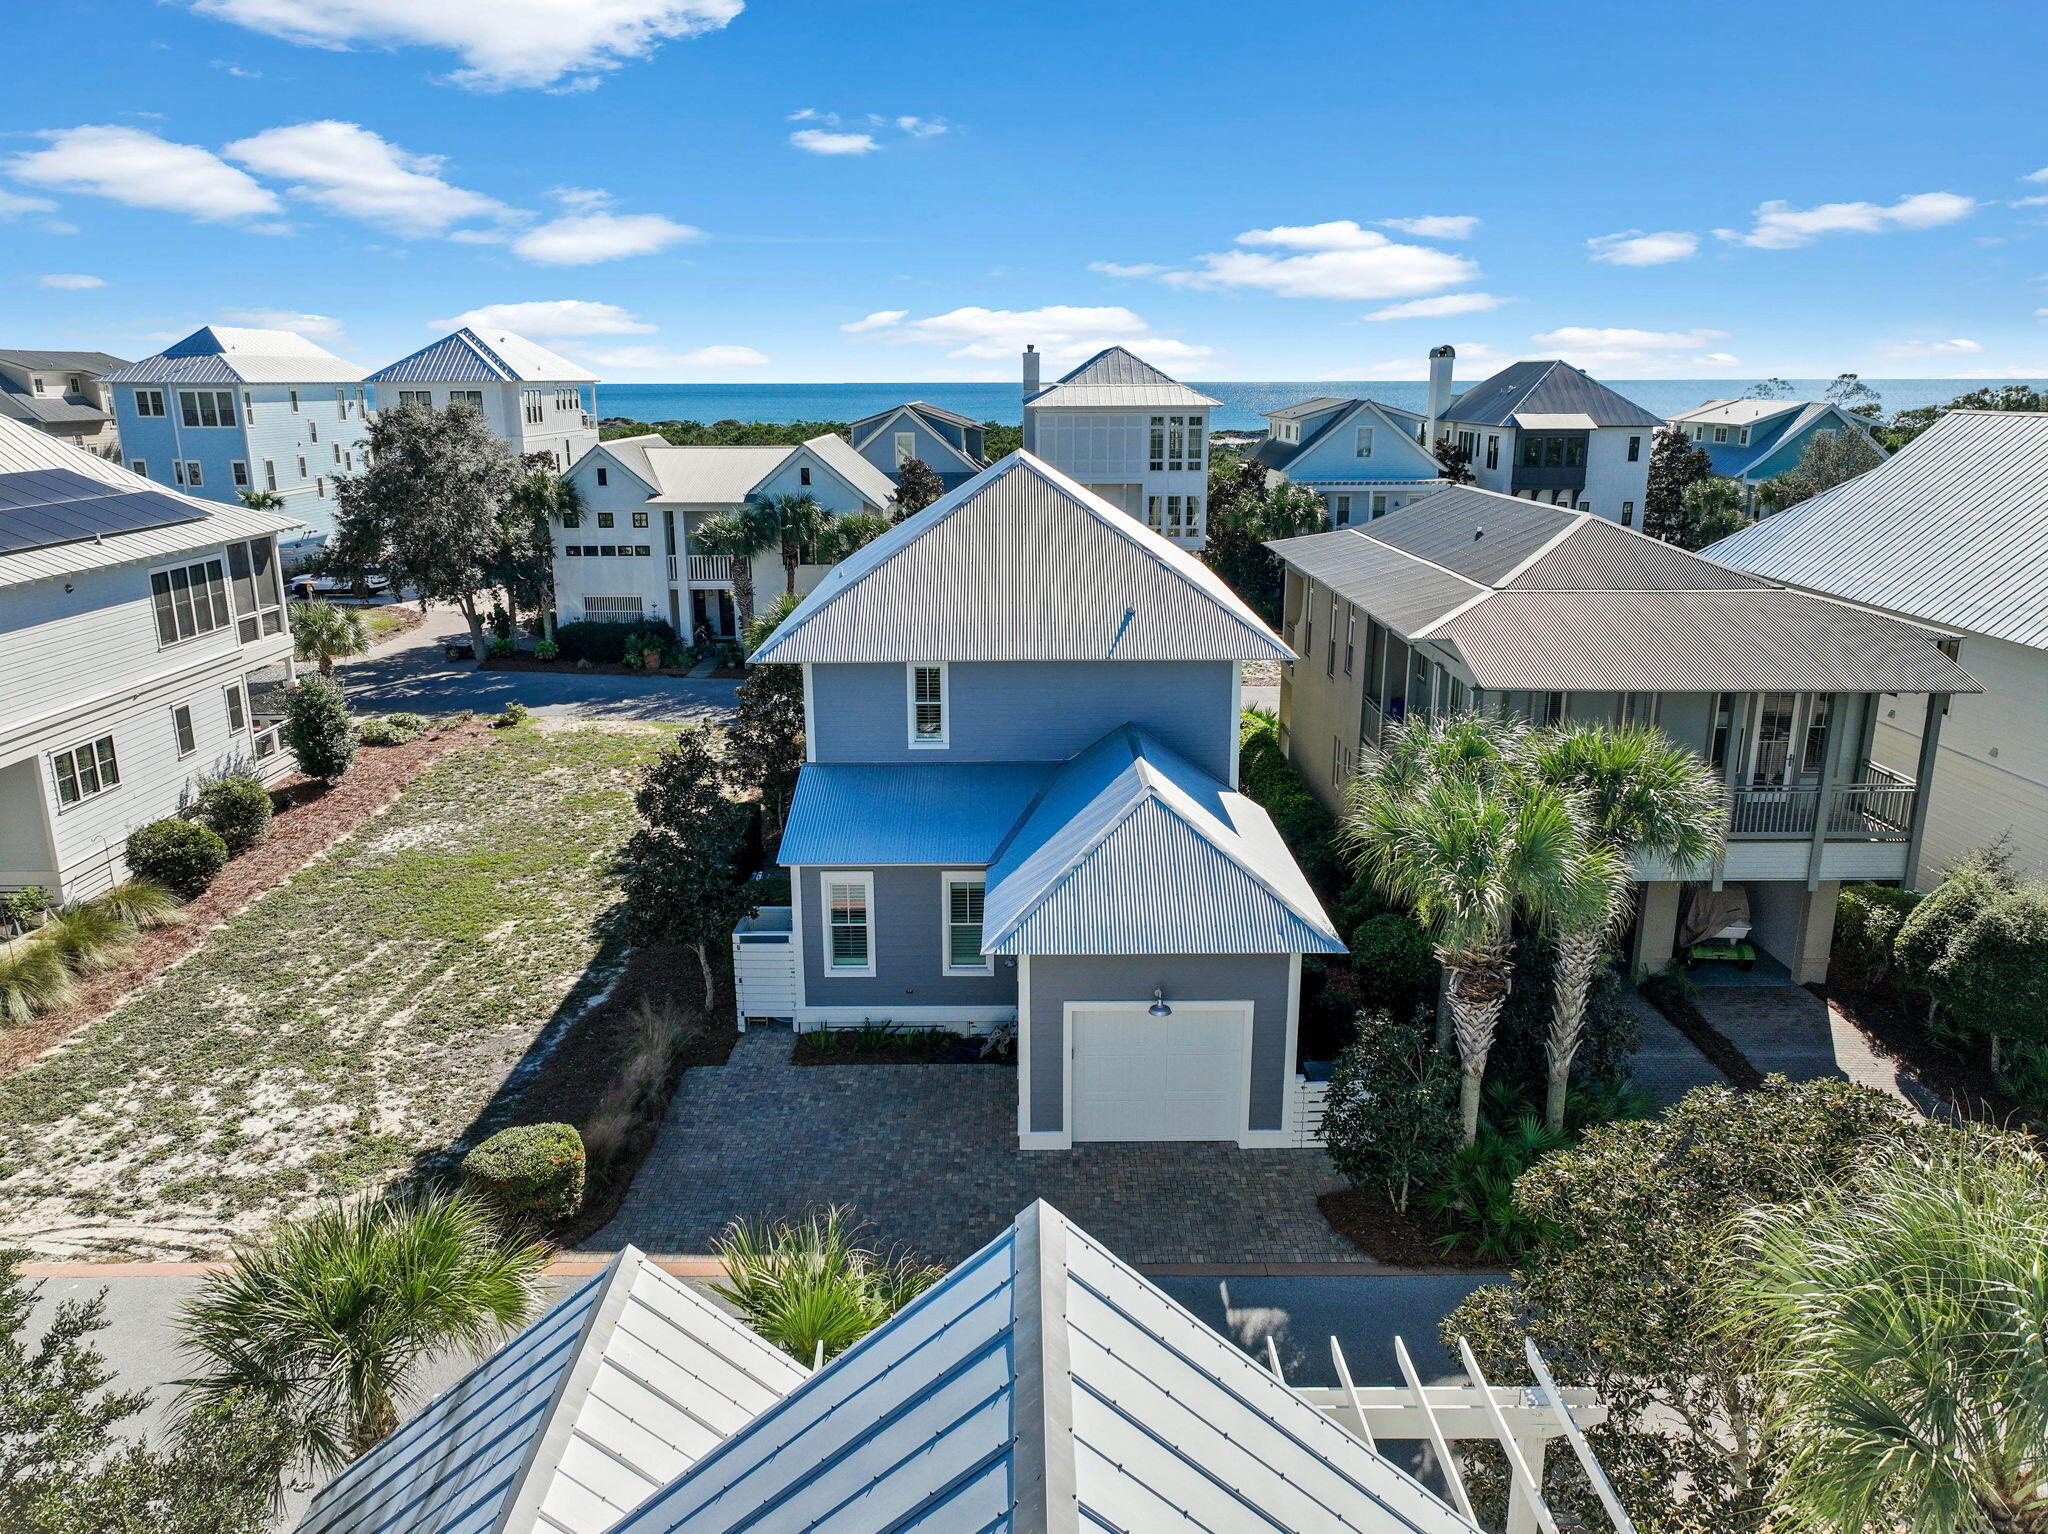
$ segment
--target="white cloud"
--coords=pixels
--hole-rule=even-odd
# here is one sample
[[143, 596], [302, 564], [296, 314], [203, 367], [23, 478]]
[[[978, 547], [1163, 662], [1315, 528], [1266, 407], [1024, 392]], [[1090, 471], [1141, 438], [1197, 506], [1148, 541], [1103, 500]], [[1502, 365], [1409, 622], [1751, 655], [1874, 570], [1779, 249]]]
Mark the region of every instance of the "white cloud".
[[64, 290], [84, 290], [100, 288], [107, 285], [104, 279], [86, 274], [49, 274], [41, 277], [38, 284], [45, 288]]
[[549, 195], [567, 207], [580, 211], [586, 211], [610, 206], [615, 200], [609, 193], [601, 189], [586, 188], [571, 186], [558, 186], [550, 189]]
[[[1393, 358], [1355, 370], [1330, 372], [1321, 376], [1328, 381], [1363, 379], [1422, 379], [1427, 376], [1428, 362], [1423, 352], [1418, 350], [1402, 357]], [[1455, 345], [1457, 376], [1468, 380], [1486, 374], [1513, 359], [1513, 355], [1483, 343], [1460, 342]]]
[[862, 132], [839, 132], [820, 129], [801, 129], [791, 133], [788, 138], [791, 145], [807, 152], [827, 156], [841, 156], [860, 155], [872, 152], [880, 147], [873, 135]]
[[326, 341], [340, 338], [345, 324], [337, 318], [315, 314], [271, 308], [246, 308], [223, 311], [220, 318], [232, 324], [289, 331], [315, 341]]
[[2037, 308], [2033, 311], [2033, 315], [2037, 320], [2048, 321], [2048, 308]]
[[1157, 263], [1122, 264], [1111, 262], [1091, 262], [1086, 269], [1119, 278], [1135, 278], [1157, 276], [1170, 269]]
[[1755, 224], [1750, 230], [1716, 229], [1717, 237], [1756, 248], [1787, 249], [1803, 247], [1822, 235], [1832, 233], [1875, 233], [1895, 229], [1919, 229], [1948, 224], [1967, 216], [1979, 205], [1971, 198], [1946, 192], [1930, 192], [1904, 196], [1891, 205], [1857, 202], [1830, 203], [1802, 210], [1783, 200], [1766, 201], [1755, 210]]
[[1498, 307], [1505, 301], [1489, 293], [1471, 292], [1413, 300], [1388, 306], [1363, 315], [1363, 319], [1370, 321], [1388, 321], [1440, 317], [1487, 311]]
[[511, 242], [514, 253], [537, 264], [570, 265], [591, 263], [657, 252], [679, 242], [701, 238], [702, 231], [655, 214], [619, 214], [600, 211], [566, 215], [521, 233]]
[[577, 357], [593, 367], [617, 372], [655, 372], [667, 375], [684, 372], [721, 371], [756, 368], [770, 364], [771, 358], [756, 349], [741, 345], [712, 345], [686, 351], [675, 351], [652, 345], [635, 345], [622, 347], [579, 350]]
[[620, 306], [604, 302], [571, 299], [567, 300], [513, 302], [481, 306], [449, 319], [430, 322], [436, 329], [470, 327], [500, 328], [539, 337], [571, 337], [654, 333], [658, 327], [641, 321]]
[[1886, 355], [1894, 357], [1934, 357], [1971, 356], [1981, 354], [1985, 348], [1978, 342], [1964, 338], [1906, 341], [1887, 348]]
[[1714, 341], [1726, 339], [1726, 332], [1703, 328], [1686, 331], [1657, 331], [1634, 328], [1567, 326], [1530, 337], [1544, 356], [1557, 356], [1590, 371], [1635, 367], [1682, 368], [1698, 366], [1723, 367], [1737, 364], [1740, 359], [1728, 353], [1710, 349]]
[[913, 137], [921, 138], [941, 135], [949, 131], [949, 125], [940, 120], [923, 118], [910, 115], [902, 115], [895, 118], [896, 127]]
[[890, 345], [920, 344], [944, 347], [948, 357], [978, 360], [1011, 360], [1028, 344], [1036, 344], [1049, 363], [1067, 366], [1111, 345], [1126, 345], [1158, 364], [1198, 361], [1211, 357], [1213, 349], [1157, 335], [1143, 319], [1125, 307], [1053, 306], [1023, 311], [968, 306], [920, 319], [910, 319], [906, 310], [880, 311], [840, 327], [845, 333], [871, 336]]
[[135, 128], [106, 124], [40, 132], [48, 147], [15, 155], [6, 167], [17, 179], [39, 186], [100, 196], [131, 206], [173, 211], [207, 223], [281, 212], [279, 198], [248, 175], [201, 147], [173, 142]]
[[47, 199], [22, 195], [0, 188], [0, 218], [10, 219], [31, 213], [55, 211], [57, 204]]
[[496, 199], [452, 185], [438, 174], [444, 163], [441, 156], [411, 153], [358, 124], [331, 119], [273, 128], [224, 146], [226, 156], [261, 174], [289, 183], [288, 193], [343, 216], [359, 219], [402, 235], [436, 235], [459, 223], [482, 219], [502, 221], [519, 215]]
[[2048, 182], [2048, 167], [2044, 167], [2025, 175], [2022, 179], [2032, 182]]
[[1258, 248], [1200, 255], [1197, 269], [1164, 271], [1159, 280], [1181, 286], [1204, 288], [1252, 288], [1288, 297], [1366, 300], [1422, 296], [1470, 281], [1478, 275], [1478, 265], [1464, 257], [1427, 247], [1396, 242], [1349, 219], [1309, 225], [1249, 230], [1237, 236], [1236, 244], [1303, 252], [1282, 257]]
[[1427, 215], [1407, 218], [1390, 218], [1375, 221], [1381, 226], [1423, 238], [1456, 240], [1469, 238], [1482, 221], [1476, 216], [1462, 216]]
[[326, 48], [422, 46], [455, 53], [466, 66], [448, 77], [451, 83], [486, 91], [527, 87], [588, 88], [604, 73], [649, 56], [665, 41], [721, 29], [742, 11], [742, 0], [190, 0], [197, 12], [296, 43]]
[[1654, 266], [1686, 259], [1697, 253], [1699, 236], [1687, 231], [1663, 231], [1647, 232], [1631, 229], [1586, 240], [1593, 261], [1622, 266]]

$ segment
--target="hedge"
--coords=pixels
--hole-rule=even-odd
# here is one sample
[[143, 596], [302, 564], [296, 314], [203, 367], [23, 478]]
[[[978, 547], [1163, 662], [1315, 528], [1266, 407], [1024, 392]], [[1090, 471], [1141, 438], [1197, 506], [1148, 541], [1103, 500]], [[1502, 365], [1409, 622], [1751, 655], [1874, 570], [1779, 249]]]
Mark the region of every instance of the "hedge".
[[467, 1154], [461, 1165], [463, 1189], [481, 1200], [508, 1224], [552, 1225], [575, 1214], [581, 1208], [585, 1181], [585, 1150], [578, 1131], [569, 1124], [549, 1123], [513, 1127], [496, 1133]]
[[1890, 972], [1893, 961], [1893, 946], [1902, 925], [1924, 897], [1915, 891], [1883, 885], [1853, 884], [1841, 888], [1836, 914], [1833, 949], [1834, 959], [1863, 984], [1879, 982]]
[[131, 875], [160, 884], [187, 900], [204, 892], [225, 866], [229, 853], [227, 843], [214, 830], [190, 820], [167, 818], [138, 827], [126, 840], [125, 857]]
[[1243, 728], [1239, 776], [1241, 790], [1267, 811], [1306, 876], [1327, 902], [1344, 892], [1352, 880], [1336, 844], [1337, 820], [1316, 798], [1280, 749], [1276, 726], [1266, 723], [1265, 716], [1248, 715]]
[[560, 657], [570, 661], [587, 659], [595, 663], [619, 663], [624, 662], [628, 638], [643, 641], [652, 636], [659, 640], [657, 647], [666, 651], [676, 644], [675, 629], [664, 620], [651, 619], [633, 624], [610, 622], [579, 621], [558, 625], [555, 641]]

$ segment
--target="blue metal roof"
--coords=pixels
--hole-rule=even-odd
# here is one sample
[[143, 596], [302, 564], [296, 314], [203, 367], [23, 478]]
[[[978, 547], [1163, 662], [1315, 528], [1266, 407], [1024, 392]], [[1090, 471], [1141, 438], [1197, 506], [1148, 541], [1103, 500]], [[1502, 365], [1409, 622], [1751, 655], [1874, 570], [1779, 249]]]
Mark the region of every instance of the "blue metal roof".
[[1033, 799], [1058, 769], [1055, 763], [812, 763], [802, 769], [777, 861], [792, 866], [940, 865], [972, 868], [988, 866]]

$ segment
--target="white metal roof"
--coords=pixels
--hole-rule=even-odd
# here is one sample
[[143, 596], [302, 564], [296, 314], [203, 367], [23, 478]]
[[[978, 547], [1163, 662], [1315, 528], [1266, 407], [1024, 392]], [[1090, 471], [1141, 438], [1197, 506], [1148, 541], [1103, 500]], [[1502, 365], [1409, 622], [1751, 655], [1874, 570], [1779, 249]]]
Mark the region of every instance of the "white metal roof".
[[611, 439], [598, 445], [654, 489], [650, 499], [662, 504], [731, 506], [744, 503], [796, 455], [806, 451], [878, 509], [888, 505], [896, 489], [890, 478], [859, 455], [844, 438], [829, 432], [797, 446], [676, 446], [655, 434]]
[[1590, 415], [1580, 412], [1535, 413], [1517, 411], [1510, 418], [1519, 429], [1538, 431], [1547, 430], [1594, 430], [1600, 424]]
[[298, 1528], [306, 1534], [601, 1534], [800, 1384], [809, 1372], [630, 1246], [445, 1394], [324, 1487]]
[[1200, 561], [1034, 456], [1020, 451], [997, 463], [833, 567], [754, 657], [781, 662], [843, 661], [1123, 659], [1285, 659], [1292, 653], [1232, 590]]
[[291, 331], [214, 325], [204, 327], [152, 357], [125, 365], [102, 375], [101, 382], [198, 382], [321, 383], [360, 382], [366, 377], [363, 369], [332, 354], [306, 338]]
[[546, 348], [509, 330], [463, 327], [370, 375], [367, 381], [391, 383], [497, 381], [540, 382], [598, 382], [598, 376]]
[[0, 588], [162, 557], [233, 540], [295, 532], [305, 525], [297, 519], [232, 503], [205, 501], [139, 476], [123, 466], [21, 423], [0, 415], [0, 474], [59, 468], [99, 480], [122, 490], [148, 490], [192, 504], [203, 516], [197, 520], [0, 555]]
[[2048, 415], [2018, 412], [1951, 411], [1884, 463], [1822, 494], [1758, 522], [1707, 550], [1715, 559], [1776, 580], [1930, 621], [2038, 648], [2048, 648]]
[[1030, 407], [1124, 407], [1179, 409], [1219, 407], [1218, 401], [1176, 381], [1121, 346], [1112, 346], [1095, 355], [1025, 402]]
[[1699, 406], [1669, 417], [1671, 423], [1748, 426], [1783, 415], [1801, 411], [1817, 401], [1746, 399], [1711, 399]]
[[1040, 1201], [1000, 1237], [621, 1522], [612, 1534], [734, 1534], [734, 1530], [855, 1534], [1076, 1534], [1083, 1529], [1149, 1534], [1168, 1529], [1227, 1534], [1474, 1534], [1474, 1527], [1413, 1478], [1328, 1417]]

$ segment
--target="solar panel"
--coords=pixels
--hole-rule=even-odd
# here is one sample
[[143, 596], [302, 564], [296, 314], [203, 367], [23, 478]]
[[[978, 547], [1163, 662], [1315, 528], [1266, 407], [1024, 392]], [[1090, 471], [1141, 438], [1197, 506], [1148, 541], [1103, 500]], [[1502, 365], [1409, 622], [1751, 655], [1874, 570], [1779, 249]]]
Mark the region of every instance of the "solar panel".
[[201, 520], [209, 513], [190, 502], [160, 490], [126, 490], [69, 470], [37, 470], [0, 474], [0, 553], [9, 553]]

